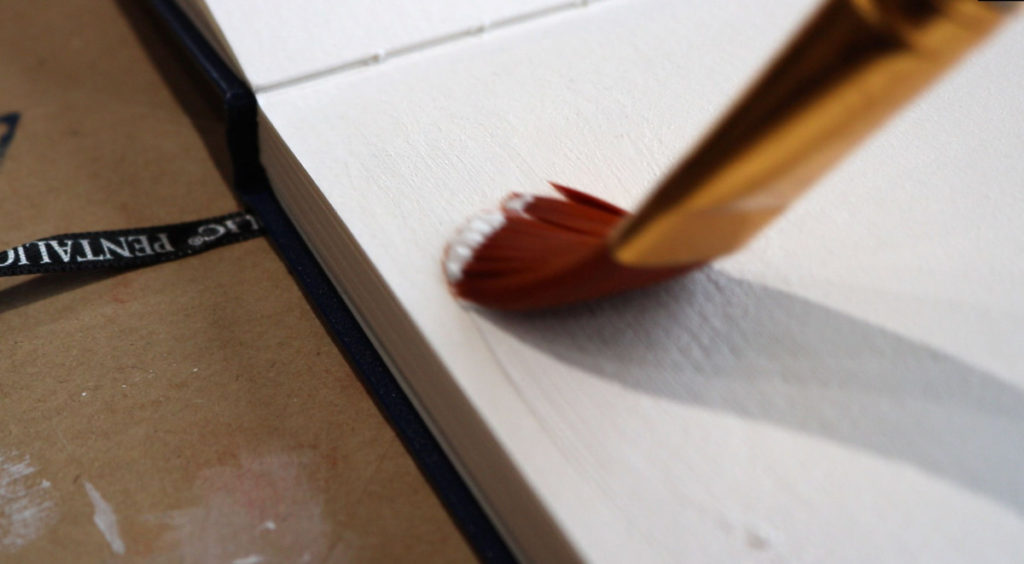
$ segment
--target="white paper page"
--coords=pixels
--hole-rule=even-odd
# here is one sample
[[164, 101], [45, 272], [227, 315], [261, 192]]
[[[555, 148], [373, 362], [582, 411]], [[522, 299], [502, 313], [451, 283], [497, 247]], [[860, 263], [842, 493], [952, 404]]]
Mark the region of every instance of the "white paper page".
[[600, 561], [650, 561], [1011, 562], [1024, 551], [1024, 358], [1024, 192], [1024, 102], [1019, 89], [1024, 70], [1024, 22], [1017, 20], [831, 175], [748, 248], [694, 275], [654, 289], [572, 310], [528, 316], [486, 314], [461, 308], [445, 290], [439, 259], [448, 235], [471, 213], [495, 205], [508, 190], [544, 191], [549, 178], [632, 207], [707, 128], [813, 6], [814, 0], [707, 2], [641, 0], [606, 3], [381, 65], [258, 97], [263, 110], [319, 186], [463, 389], [587, 557]]
[[203, 4], [215, 21], [232, 57], [255, 91], [308, 75], [410, 47], [420, 43], [472, 33], [482, 27], [499, 25], [510, 20], [543, 15], [551, 10], [568, 9], [578, 3], [567, 0], [343, 0], [183, 0], [187, 3]]

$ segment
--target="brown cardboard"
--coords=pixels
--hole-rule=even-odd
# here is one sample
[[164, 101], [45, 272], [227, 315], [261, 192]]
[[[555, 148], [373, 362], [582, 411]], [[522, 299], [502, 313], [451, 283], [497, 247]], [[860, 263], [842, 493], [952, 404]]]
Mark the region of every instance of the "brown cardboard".
[[[119, 274], [80, 274], [0, 279], [0, 561], [55, 562], [73, 561], [180, 562], [463, 561], [472, 557], [459, 533], [327, 335], [266, 240], [258, 239], [176, 262]], [[150, 225], [197, 219], [238, 209], [214, 158], [221, 126], [214, 110], [172, 77], [181, 64], [152, 40], [144, 12], [128, 2], [9, 0], [0, 6], [0, 112], [21, 111], [21, 125], [0, 169], [0, 249], [61, 232]]]

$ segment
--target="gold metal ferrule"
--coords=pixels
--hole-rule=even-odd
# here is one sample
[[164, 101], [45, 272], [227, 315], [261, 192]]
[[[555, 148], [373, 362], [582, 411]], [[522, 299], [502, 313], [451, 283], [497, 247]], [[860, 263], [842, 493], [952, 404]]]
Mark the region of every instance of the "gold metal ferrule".
[[687, 159], [662, 184], [634, 217], [612, 233], [610, 244], [615, 259], [628, 266], [667, 266], [706, 261], [737, 249], [779, 214], [856, 144], [990, 32], [1015, 3], [968, 0], [828, 0], [764, 74]]

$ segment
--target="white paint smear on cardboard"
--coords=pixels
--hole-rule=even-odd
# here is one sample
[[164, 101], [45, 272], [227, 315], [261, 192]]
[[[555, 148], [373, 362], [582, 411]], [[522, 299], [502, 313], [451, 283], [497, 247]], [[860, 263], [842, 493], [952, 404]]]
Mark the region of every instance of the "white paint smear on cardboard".
[[97, 489], [89, 482], [85, 480], [84, 484], [86, 491], [94, 507], [94, 511], [93, 520], [107, 541], [114, 553], [122, 556], [125, 552], [125, 546], [120, 534], [116, 516], [111, 505], [102, 497]]
[[304, 453], [274, 453], [258, 455], [242, 454], [235, 465], [213, 467], [201, 471], [197, 478], [196, 491], [204, 501], [199, 506], [150, 515], [149, 519], [170, 527], [157, 543], [155, 552], [174, 556], [174, 560], [186, 564], [203, 564], [209, 562], [225, 562], [233, 564], [257, 564], [263, 562], [302, 562], [339, 560], [334, 551], [345, 551], [345, 543], [330, 544], [331, 528], [324, 515], [324, 494], [308, 476], [315, 468], [316, 461]]
[[57, 512], [55, 497], [50, 482], [35, 475], [37, 469], [31, 464], [28, 456], [14, 451], [0, 449], [0, 553], [11, 553], [16, 552], [38, 537], [57, 521]]

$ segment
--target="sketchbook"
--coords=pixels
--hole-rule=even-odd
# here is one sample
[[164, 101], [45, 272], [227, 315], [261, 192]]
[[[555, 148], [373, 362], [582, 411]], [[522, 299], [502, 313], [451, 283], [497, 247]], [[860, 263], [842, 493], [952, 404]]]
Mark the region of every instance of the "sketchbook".
[[259, 108], [259, 151], [277, 197], [515, 553], [525, 560], [651, 561], [940, 562], [1006, 561], [1024, 552], [1024, 226], [1024, 96], [1024, 20], [1013, 20], [934, 88], [886, 126], [745, 249], [676, 281], [609, 300], [538, 314], [497, 314], [460, 305], [447, 291], [440, 261], [446, 240], [468, 216], [497, 204], [510, 191], [549, 193], [552, 179], [632, 209], [694, 144], [818, 4], [812, 0], [705, 2], [677, 0], [448, 0], [441, 2], [293, 0], [179, 0], [182, 7], [255, 92]]

